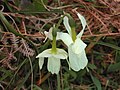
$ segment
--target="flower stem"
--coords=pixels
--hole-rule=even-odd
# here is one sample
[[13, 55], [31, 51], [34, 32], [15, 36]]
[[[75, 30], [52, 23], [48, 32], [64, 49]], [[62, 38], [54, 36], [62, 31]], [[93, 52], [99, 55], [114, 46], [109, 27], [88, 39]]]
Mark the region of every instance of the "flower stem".
[[76, 37], [76, 35], [75, 28], [71, 28], [72, 35], [72, 39], [75, 43]]
[[55, 53], [57, 52], [56, 45], [56, 37], [53, 37], [52, 46], [52, 52]]
[[56, 45], [56, 41], [57, 31], [55, 26], [53, 26], [52, 34], [53, 38], [52, 45], [52, 53], [56, 53], [57, 52]]
[[57, 90], [61, 90], [60, 83], [60, 76], [61, 75], [57, 74]]

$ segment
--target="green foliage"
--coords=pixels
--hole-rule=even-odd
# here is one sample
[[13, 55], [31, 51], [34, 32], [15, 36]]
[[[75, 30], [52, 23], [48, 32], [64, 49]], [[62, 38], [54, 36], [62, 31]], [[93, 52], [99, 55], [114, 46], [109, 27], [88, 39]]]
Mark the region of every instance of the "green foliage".
[[[45, 4], [47, 4], [47, 0], [33, 0], [33, 2], [31, 2], [27, 0], [26, 1], [22, 0], [19, 6], [21, 7], [21, 11], [35, 12], [45, 11], [46, 9], [45, 8]], [[23, 2], [22, 3], [22, 1], [23, 1]]]
[[92, 72], [89, 72], [92, 80], [93, 82], [97, 88], [97, 90], [102, 90], [101, 84], [98, 78], [94, 77], [91, 73]]
[[114, 72], [120, 70], [120, 62], [117, 63], [109, 65], [108, 70], [107, 68], [107, 72]]
[[33, 85], [33, 90], [43, 90], [41, 88], [36, 85]]
[[116, 50], [115, 60], [117, 64], [118, 63], [120, 62], [120, 50]]
[[94, 65], [96, 64], [90, 64], [90, 63], [86, 66], [91, 69], [93, 70], [98, 68]]
[[117, 50], [120, 50], [120, 47], [117, 46], [113, 44], [100, 41], [101, 42], [96, 43], [98, 44], [106, 46]]
[[9, 70], [3, 69], [5, 68], [0, 67], [0, 74], [1, 72], [3, 77], [0, 77], [0, 81], [3, 81], [7, 78], [12, 78], [12, 74], [14, 73]]

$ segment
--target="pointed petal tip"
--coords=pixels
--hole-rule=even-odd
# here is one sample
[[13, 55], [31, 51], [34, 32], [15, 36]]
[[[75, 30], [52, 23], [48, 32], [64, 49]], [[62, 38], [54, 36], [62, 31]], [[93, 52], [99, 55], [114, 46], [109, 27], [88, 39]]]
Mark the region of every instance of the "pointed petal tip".
[[39, 65], [40, 71], [42, 68], [44, 63], [44, 59], [45, 58], [41, 57], [39, 59]]
[[38, 54], [36, 57], [37, 58], [39, 58]]
[[66, 15], [63, 19], [63, 23], [66, 29], [71, 36], [71, 28], [69, 24], [69, 19]]

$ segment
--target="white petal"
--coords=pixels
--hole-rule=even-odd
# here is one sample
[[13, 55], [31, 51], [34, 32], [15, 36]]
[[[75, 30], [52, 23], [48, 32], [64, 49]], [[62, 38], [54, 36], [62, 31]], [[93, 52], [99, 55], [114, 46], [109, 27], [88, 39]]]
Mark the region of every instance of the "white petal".
[[74, 52], [74, 53], [78, 54], [81, 53], [84, 49], [85, 51], [85, 47], [88, 46], [79, 38], [77, 38], [72, 46], [72, 48]]
[[[49, 32], [45, 31], [44, 32], [45, 36], [51, 40], [53, 40], [52, 32], [53, 28], [52, 26], [49, 30]], [[60, 38], [61, 32], [57, 32], [57, 35], [56, 40], [60, 40]]]
[[51, 40], [53, 39], [52, 34], [53, 27], [52, 26], [49, 30], [49, 32], [45, 31], [44, 32], [45, 36]]
[[62, 49], [57, 48], [57, 52], [58, 53], [54, 54], [54, 57], [61, 59], [67, 59], [68, 56], [66, 51]]
[[81, 54], [78, 55], [79, 59], [81, 62], [81, 67], [79, 68], [83, 69], [87, 66], [88, 62], [87, 55], [86, 57], [85, 49], [82, 53], [81, 51]]
[[78, 37], [82, 38], [81, 37], [87, 24], [85, 19], [81, 14], [77, 13], [78, 16], [82, 24], [82, 28], [83, 27], [81, 31], [77, 36]]
[[48, 66], [47, 64], [48, 71], [52, 73], [52, 74], [56, 73], [54, 74], [58, 74], [60, 69], [60, 59], [53, 57], [49, 57], [48, 60]]
[[74, 53], [72, 49], [72, 45], [71, 44], [68, 48], [69, 56], [70, 67], [75, 71], [79, 71], [80, 69], [84, 69], [84, 68], [87, 64], [88, 61], [84, 51], [79, 54]]
[[69, 20], [67, 16], [66, 15], [63, 19], [63, 23], [66, 29], [71, 36], [71, 28], [69, 24]]
[[51, 57], [52, 56], [51, 51], [51, 49], [47, 49], [45, 50], [41, 53], [36, 56], [36, 58], [45, 57]]
[[44, 63], [44, 59], [45, 58], [41, 57], [39, 59], [39, 66], [40, 70], [41, 70]]
[[72, 42], [73, 44], [73, 41], [71, 37], [68, 33], [62, 33], [62, 31], [59, 35], [59, 37], [68, 47]]

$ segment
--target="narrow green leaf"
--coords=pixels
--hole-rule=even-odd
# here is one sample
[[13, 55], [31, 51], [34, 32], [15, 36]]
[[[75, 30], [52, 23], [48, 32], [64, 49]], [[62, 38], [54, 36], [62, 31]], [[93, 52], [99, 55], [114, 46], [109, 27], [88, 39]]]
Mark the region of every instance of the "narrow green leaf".
[[120, 62], [120, 51], [118, 50], [116, 51], [115, 60], [116, 62]]
[[92, 72], [89, 72], [92, 80], [93, 82], [97, 88], [97, 90], [102, 90], [101, 84], [99, 80], [90, 73]]
[[102, 45], [113, 48], [113, 49], [120, 50], [120, 47], [116, 46], [116, 45], [104, 42], [100, 41], [98, 42], [97, 43], [97, 44]]
[[1, 67], [0, 68], [0, 72], [2, 73], [2, 77], [0, 77], [0, 81], [2, 81], [7, 78], [10, 77], [11, 78], [13, 74], [10, 70], [7, 70]]
[[93, 64], [88, 63], [87, 67], [88, 67], [93, 70], [93, 69], [97, 69], [97, 67]]
[[33, 90], [43, 90], [41, 88], [36, 85], [33, 85]]
[[118, 63], [112, 64], [108, 67], [107, 72], [114, 72], [120, 70], [120, 62]]
[[[77, 78], [77, 73], [71, 70], [69, 70], [68, 68], [65, 67], [64, 69], [66, 70], [66, 74], [64, 74], [64, 76], [69, 77], [71, 76], [72, 78], [69, 79], [70, 81], [74, 81]], [[71, 75], [69, 76], [69, 75]], [[68, 76], [67, 75], [68, 75]]]

